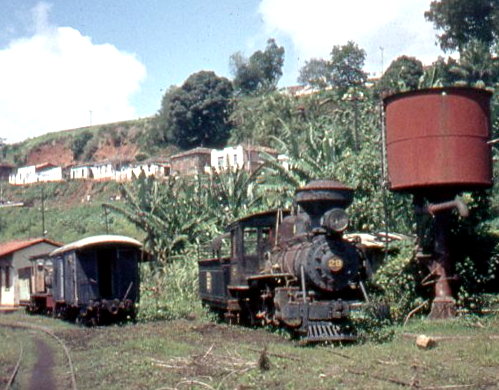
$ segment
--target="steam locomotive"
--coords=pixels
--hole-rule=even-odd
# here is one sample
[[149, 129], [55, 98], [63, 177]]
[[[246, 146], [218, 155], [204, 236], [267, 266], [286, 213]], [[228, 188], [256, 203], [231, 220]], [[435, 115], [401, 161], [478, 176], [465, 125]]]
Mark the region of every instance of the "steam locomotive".
[[[241, 218], [227, 227], [227, 232], [212, 241], [212, 258], [199, 260], [199, 289], [202, 303], [233, 323], [265, 324], [288, 328], [305, 342], [342, 341], [353, 340], [357, 338], [350, 320], [350, 311], [361, 308], [367, 297], [363, 283], [367, 272], [367, 261], [358, 245], [345, 239], [342, 234], [349, 224], [345, 209], [352, 203], [354, 190], [339, 182], [330, 180], [319, 180], [311, 182], [296, 191], [295, 200], [299, 207], [298, 213], [278, 210], [264, 212]], [[224, 244], [228, 244], [229, 253], [224, 253]]]
[[136, 303], [139, 297], [139, 282], [138, 263], [144, 259], [141, 242], [129, 237], [116, 235], [100, 235], [82, 239], [56, 249], [49, 254], [33, 258], [30, 302], [27, 308], [27, 312], [47, 314], [88, 325], [101, 325], [119, 322], [136, 316]]

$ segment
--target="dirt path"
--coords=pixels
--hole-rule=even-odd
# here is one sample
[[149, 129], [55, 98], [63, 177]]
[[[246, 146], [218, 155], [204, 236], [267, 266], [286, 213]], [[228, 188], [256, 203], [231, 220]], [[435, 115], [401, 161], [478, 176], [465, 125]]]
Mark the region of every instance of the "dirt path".
[[29, 390], [52, 390], [57, 388], [54, 379], [53, 373], [54, 363], [54, 356], [53, 351], [49, 345], [44, 341], [36, 337], [34, 341], [36, 348], [37, 360], [32, 370]]

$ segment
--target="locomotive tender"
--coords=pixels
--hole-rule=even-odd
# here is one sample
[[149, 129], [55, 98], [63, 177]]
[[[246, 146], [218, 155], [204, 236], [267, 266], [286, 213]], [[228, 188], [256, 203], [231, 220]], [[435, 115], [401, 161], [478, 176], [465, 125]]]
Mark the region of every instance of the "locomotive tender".
[[101, 235], [82, 239], [52, 251], [47, 257], [34, 259], [33, 270], [33, 280], [37, 282], [32, 284], [33, 288], [30, 304], [27, 309], [34, 313], [45, 313], [89, 325], [99, 325], [117, 322], [134, 318], [136, 314], [136, 309], [135, 305], [139, 298], [139, 281], [138, 264], [142, 259], [142, 245], [139, 241], [125, 236], [113, 235]]
[[[348, 225], [348, 217], [344, 209], [352, 203], [353, 190], [339, 182], [330, 180], [316, 180], [297, 190], [295, 199], [300, 211], [295, 214], [279, 210], [260, 213], [241, 218], [227, 227], [228, 233], [216, 238], [212, 244], [214, 258], [199, 260], [199, 291], [203, 304], [235, 323], [266, 324], [288, 328], [308, 342], [356, 340], [355, 332], [350, 323], [350, 311], [360, 307], [367, 296], [362, 282], [366, 273], [366, 260], [356, 244], [345, 240], [342, 234]], [[224, 240], [230, 241], [230, 255], [224, 256], [220, 250]]]

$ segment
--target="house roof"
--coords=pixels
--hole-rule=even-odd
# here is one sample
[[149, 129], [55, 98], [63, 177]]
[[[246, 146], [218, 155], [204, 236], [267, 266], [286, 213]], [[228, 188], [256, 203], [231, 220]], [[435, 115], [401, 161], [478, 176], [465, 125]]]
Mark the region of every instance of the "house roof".
[[43, 163], [36, 165], [35, 166], [35, 170], [42, 170], [56, 167], [58, 166], [51, 163], [45, 162], [47, 163]]
[[208, 148], [200, 147], [198, 147], [184, 152], [173, 155], [169, 158], [173, 159], [171, 160], [184, 157], [192, 155], [196, 155], [201, 154], [211, 155], [211, 153], [212, 149]]
[[36, 239], [22, 240], [15, 240], [3, 243], [0, 243], [0, 257], [8, 255], [12, 253], [26, 248], [43, 242], [59, 247], [63, 244], [51, 240], [46, 238], [34, 238]]
[[143, 161], [135, 163], [138, 164], [150, 163], [163, 164], [169, 164], [170, 160], [169, 158], [160, 156], [158, 157], [152, 157]]
[[251, 145], [243, 144], [242, 146], [245, 151], [252, 151], [261, 152], [265, 152], [269, 154], [278, 154], [277, 150], [274, 149], [269, 147], [256, 145]]

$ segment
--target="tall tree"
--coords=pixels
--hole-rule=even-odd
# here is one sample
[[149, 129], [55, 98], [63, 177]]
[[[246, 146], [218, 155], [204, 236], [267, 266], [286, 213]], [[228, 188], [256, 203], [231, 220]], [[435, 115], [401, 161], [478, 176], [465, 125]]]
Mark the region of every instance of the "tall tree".
[[236, 53], [230, 57], [230, 62], [234, 78], [233, 82], [235, 87], [240, 93], [247, 94], [263, 91], [270, 91], [275, 89], [279, 80], [282, 75], [282, 67], [284, 63], [284, 48], [277, 45], [274, 39], [268, 39], [265, 51], [255, 51], [247, 60], [241, 53]]
[[349, 41], [346, 45], [337, 45], [333, 47], [331, 54], [330, 66], [331, 70], [331, 81], [333, 86], [338, 88], [341, 91], [346, 90], [350, 87], [361, 86], [367, 81], [367, 73], [363, 71], [366, 56], [366, 52], [355, 43], [353, 41]]
[[190, 76], [181, 87], [171, 87], [164, 96], [158, 118], [162, 127], [167, 134], [167, 139], [174, 144], [182, 148], [188, 148], [200, 146], [223, 146], [229, 136], [230, 126], [228, 119], [230, 112], [230, 101], [233, 90], [232, 84], [228, 79], [221, 77], [210, 71], [201, 71]]
[[376, 89], [381, 93], [388, 93], [404, 91], [417, 89], [419, 84], [420, 79], [424, 72], [422, 62], [413, 57], [410, 57], [403, 55], [394, 60], [387, 69], [377, 84]]
[[326, 88], [327, 86], [331, 85], [331, 68], [329, 62], [323, 59], [319, 59], [313, 58], [305, 63], [305, 64], [300, 70], [298, 80], [299, 84], [308, 85], [315, 88], [322, 89]]
[[291, 96], [274, 91], [270, 93], [253, 96], [245, 96], [237, 100], [237, 102], [231, 115], [231, 121], [235, 126], [231, 133], [229, 142], [234, 144], [245, 143], [266, 145], [270, 143], [270, 138], [274, 136], [279, 137], [283, 129], [283, 124], [290, 126], [292, 122], [293, 129], [299, 131], [302, 125], [300, 118], [301, 113], [298, 109], [296, 100]]
[[445, 51], [458, 49], [460, 51], [463, 49], [464, 45], [473, 39], [478, 40], [490, 46], [499, 39], [499, 0], [439, 0], [431, 2], [429, 10], [425, 12], [425, 18], [433, 23], [436, 28], [443, 31], [442, 35], [438, 35], [438, 40], [441, 48]]
[[499, 80], [499, 59], [492, 54], [489, 47], [483, 42], [476, 40], [472, 40], [463, 47], [458, 63], [449, 68], [449, 72], [457, 77], [457, 83], [467, 85], [478, 87], [494, 87]]

